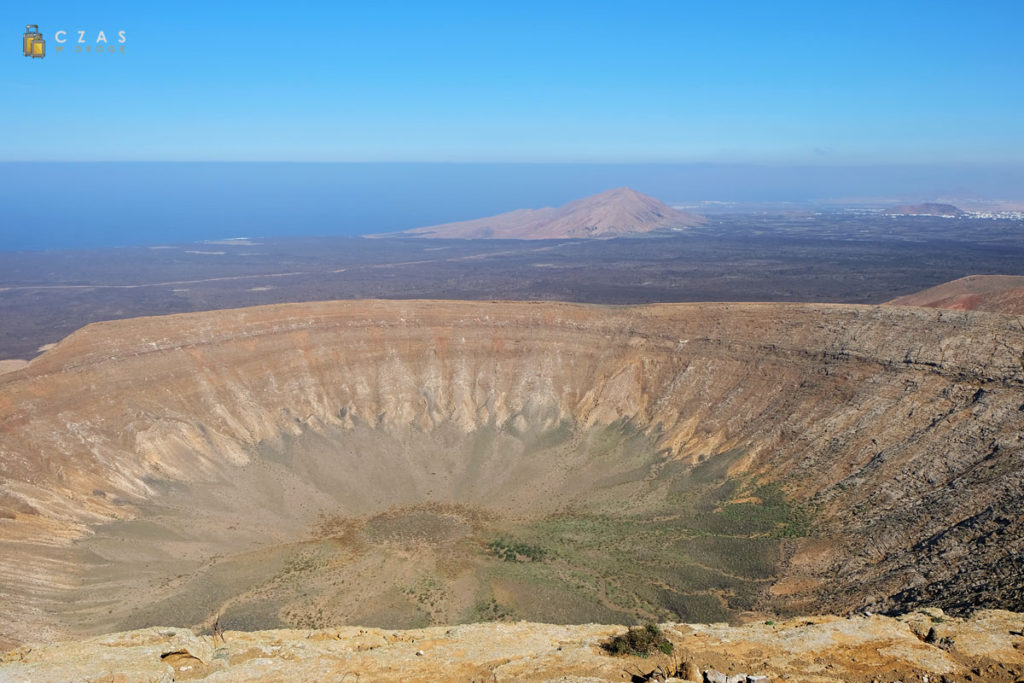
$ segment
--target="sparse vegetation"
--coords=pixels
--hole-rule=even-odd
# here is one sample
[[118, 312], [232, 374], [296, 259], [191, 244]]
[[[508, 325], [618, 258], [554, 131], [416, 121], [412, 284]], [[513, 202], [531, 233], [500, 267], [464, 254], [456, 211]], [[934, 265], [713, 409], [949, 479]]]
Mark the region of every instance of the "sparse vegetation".
[[613, 637], [601, 644], [602, 649], [610, 654], [618, 656], [627, 655], [645, 657], [656, 652], [671, 654], [674, 649], [673, 644], [666, 638], [658, 625], [651, 623], [644, 626], [629, 628], [626, 633]]
[[474, 604], [471, 621], [475, 622], [484, 621], [508, 621], [514, 618], [514, 611], [510, 608], [499, 604], [496, 599], [492, 598], [479, 600]]
[[326, 567], [329, 561], [326, 557], [321, 556], [315, 553], [302, 553], [294, 556], [288, 559], [282, 572], [284, 575], [289, 574], [315, 571]]
[[542, 548], [538, 546], [509, 540], [501, 538], [488, 543], [488, 547], [491, 552], [506, 562], [521, 562], [526, 561], [535, 562], [542, 561], [547, 555], [546, 551]]
[[[491, 579], [520, 585], [510, 605], [558, 620], [613, 619], [626, 622], [656, 618], [704, 622], [730, 621], [737, 612], [757, 610], [784, 554], [784, 538], [806, 534], [812, 518], [809, 510], [789, 503], [776, 486], [761, 486], [744, 495], [744, 481], [726, 479], [716, 458], [734, 461], [742, 454], [731, 452], [710, 458], [693, 477], [694, 470], [669, 467], [663, 469], [678, 497], [671, 498], [666, 512], [624, 516], [575, 512], [554, 516], [515, 528], [485, 546], [488, 553], [503, 560], [502, 567], [488, 569]], [[545, 599], [539, 602], [523, 593], [530, 586], [545, 586]]]
[[755, 489], [751, 501], [723, 504], [712, 510], [698, 515], [695, 521], [695, 531], [717, 536], [763, 536], [775, 538], [803, 537], [809, 534], [814, 513], [809, 506], [793, 504], [786, 499], [776, 485], [770, 484]]

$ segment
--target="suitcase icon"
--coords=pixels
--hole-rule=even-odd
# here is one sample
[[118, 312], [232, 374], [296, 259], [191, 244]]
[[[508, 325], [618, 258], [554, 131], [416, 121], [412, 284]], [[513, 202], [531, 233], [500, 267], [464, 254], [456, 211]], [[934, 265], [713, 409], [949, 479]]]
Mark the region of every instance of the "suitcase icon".
[[38, 30], [38, 25], [27, 25], [25, 33], [23, 37], [23, 53], [25, 57], [40, 58], [45, 57], [45, 41], [42, 35]]

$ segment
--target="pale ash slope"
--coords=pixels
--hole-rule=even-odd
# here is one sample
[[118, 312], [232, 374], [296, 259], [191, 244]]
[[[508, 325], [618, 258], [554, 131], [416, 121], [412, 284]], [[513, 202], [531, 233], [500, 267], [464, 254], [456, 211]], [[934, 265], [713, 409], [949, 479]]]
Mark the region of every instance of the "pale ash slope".
[[601, 651], [600, 643], [626, 630], [621, 626], [488, 623], [403, 631], [349, 627], [310, 631], [225, 632], [223, 639], [196, 635], [185, 629], [164, 627], [106, 635], [80, 642], [28, 645], [0, 655], [0, 674], [5, 680], [62, 683], [69, 680], [184, 680], [214, 677], [218, 681], [287, 681], [362, 680], [433, 683], [437, 681], [551, 681], [574, 682], [623, 681], [624, 674], [687, 668], [693, 681], [706, 671], [755, 673], [798, 683], [865, 683], [881, 680], [984, 680], [990, 683], [1014, 683], [1024, 671], [1024, 637], [1019, 633], [1024, 614], [983, 610], [967, 620], [948, 617], [939, 610], [927, 610], [896, 619], [878, 616], [863, 618], [814, 617], [736, 627], [678, 623], [661, 625], [674, 647], [673, 656], [611, 657]]
[[904, 305], [961, 310], [975, 310], [1018, 315], [1024, 314], [1024, 276], [994, 275], [972, 275], [945, 283], [888, 301], [887, 305]]
[[628, 188], [619, 188], [576, 200], [557, 208], [522, 209], [485, 218], [413, 229], [399, 234], [420, 237], [478, 239], [484, 238], [517, 239], [607, 238], [648, 232], [661, 229], [694, 226], [705, 222], [702, 217], [671, 208], [658, 200]]
[[[542, 303], [350, 301], [285, 305], [99, 323], [83, 328], [23, 369], [0, 377], [0, 584], [1, 640], [16, 642], [112, 630], [136, 600], [162, 599], [150, 567], [202, 567], [215, 557], [305, 539], [323, 515], [370, 515], [400, 505], [459, 503], [490, 514], [525, 517], [571, 510], [669, 514], [681, 501], [674, 485], [699, 460], [730, 473], [739, 499], [758, 483], [777, 481], [794, 501], [810, 501], [817, 517], [815, 536], [794, 541], [788, 569], [774, 587], [766, 609], [841, 611], [870, 606], [873, 612], [930, 603], [961, 609], [979, 604], [1024, 609], [1024, 448], [1024, 341], [1017, 318], [987, 314], [899, 307], [771, 304], [696, 304], [611, 307]], [[576, 447], [594, 427], [627, 425], [650, 442], [643, 467]], [[323, 442], [316, 456], [283, 446], [315, 437]], [[147, 523], [161, 514], [162, 534], [153, 542]], [[562, 434], [558, 453], [534, 447]], [[151, 542], [124, 546], [124, 533]], [[470, 447], [484, 433], [494, 448]]]

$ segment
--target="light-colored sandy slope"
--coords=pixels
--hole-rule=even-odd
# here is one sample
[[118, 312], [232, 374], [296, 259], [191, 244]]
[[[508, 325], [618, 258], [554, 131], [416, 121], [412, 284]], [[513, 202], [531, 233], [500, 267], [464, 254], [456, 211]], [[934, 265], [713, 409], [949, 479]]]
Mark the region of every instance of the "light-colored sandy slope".
[[[460, 503], [503, 515], [547, 513], [572, 505], [602, 510], [655, 510], [674, 505], [670, 473], [732, 453], [728, 471], [747, 481], [779, 481], [792, 498], [813, 503], [822, 537], [799, 542], [786, 576], [772, 589], [781, 608], [843, 610], [872, 605], [875, 610], [916, 603], [1020, 605], [1022, 585], [1024, 341], [1015, 317], [903, 307], [772, 304], [697, 304], [609, 307], [548, 303], [347, 301], [285, 305], [99, 323], [75, 332], [26, 368], [0, 377], [0, 611], [9, 616], [0, 627], [7, 642], [101, 629], [125, 602], [111, 595], [148, 595], [146, 566], [201, 566], [212, 558], [301, 539], [323, 514], [370, 515], [395, 505]], [[593, 470], [583, 444], [589, 429], [614, 423], [632, 425], [650, 444], [648, 472], [620, 477], [636, 464], [605, 459]], [[560, 430], [574, 436], [557, 450], [538, 451], [531, 445]], [[149, 539], [130, 566], [120, 541], [128, 537]], [[89, 588], [93, 602], [66, 602]], [[146, 526], [154, 516], [162, 521], [158, 533]], [[302, 439], [319, 447], [287, 448]]]
[[1024, 276], [992, 275], [972, 275], [935, 286], [916, 293], [897, 298], [887, 303], [891, 305], [919, 306], [960, 310], [976, 310], [1019, 315], [1024, 314]]
[[10, 359], [6, 360], [0, 360], [0, 374], [11, 372], [18, 370], [26, 366], [29, 362], [19, 359]]
[[406, 631], [390, 631], [354, 627], [309, 631], [226, 632], [223, 637], [197, 636], [185, 629], [164, 627], [108, 635], [79, 642], [25, 646], [0, 656], [0, 676], [9, 681], [58, 682], [78, 680], [191, 680], [212, 676], [219, 681], [292, 681], [361, 680], [414, 682], [455, 681], [615, 681], [656, 670], [743, 673], [802, 683], [858, 683], [882, 680], [982, 680], [992, 683], [1013, 683], [1024, 670], [1024, 638], [1019, 634], [1024, 614], [984, 610], [968, 620], [952, 618], [936, 609], [895, 619], [877, 616], [845, 619], [814, 617], [734, 627], [722, 625], [666, 624], [661, 627], [675, 648], [672, 656], [610, 657], [599, 645], [625, 628], [599, 625], [562, 626], [521, 622], [514, 624], [477, 624]]
[[687, 227], [704, 223], [703, 218], [668, 206], [656, 199], [627, 188], [618, 188], [577, 200], [558, 208], [522, 209], [485, 218], [414, 229], [401, 234], [421, 237], [478, 239], [482, 238], [527, 239], [602, 238], [649, 232], [658, 229]]

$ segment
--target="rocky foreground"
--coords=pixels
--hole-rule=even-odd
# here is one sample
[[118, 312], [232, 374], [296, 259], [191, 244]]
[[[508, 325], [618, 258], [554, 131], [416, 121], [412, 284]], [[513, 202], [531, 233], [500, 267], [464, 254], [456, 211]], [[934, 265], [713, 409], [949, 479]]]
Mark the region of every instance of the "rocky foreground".
[[666, 624], [661, 628], [674, 646], [673, 655], [657, 654], [646, 658], [609, 656], [599, 644], [626, 630], [623, 626], [519, 623], [487, 623], [398, 631], [354, 627], [314, 630], [283, 630], [197, 635], [186, 629], [161, 627], [118, 633], [76, 642], [22, 646], [0, 657], [0, 679], [7, 681], [171, 681], [201, 679], [212, 681], [527, 681], [582, 681], [662, 680], [658, 671], [674, 672], [679, 680], [740, 681], [748, 680], [825, 682], [910, 681], [1018, 681], [1024, 679], [1024, 614], [995, 610], [978, 611], [969, 619], [953, 618], [936, 609], [926, 609], [900, 617], [862, 616], [847, 618], [824, 616], [736, 625]]

